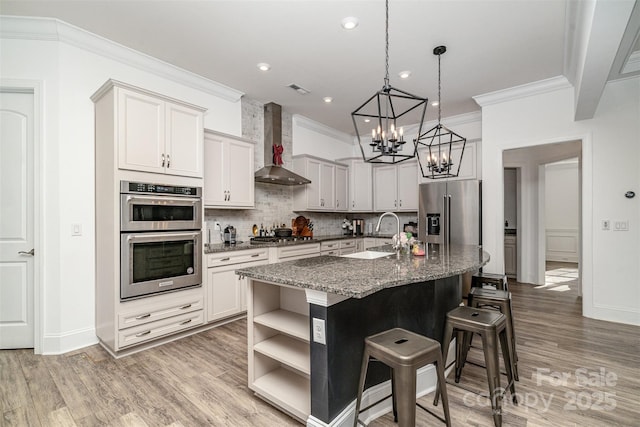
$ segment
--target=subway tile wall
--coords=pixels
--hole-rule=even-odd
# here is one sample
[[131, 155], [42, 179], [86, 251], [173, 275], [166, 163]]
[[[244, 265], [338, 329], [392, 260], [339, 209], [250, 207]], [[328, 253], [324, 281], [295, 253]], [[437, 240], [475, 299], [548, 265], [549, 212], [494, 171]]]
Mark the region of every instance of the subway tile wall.
[[[228, 225], [233, 225], [237, 231], [237, 239], [243, 241], [248, 240], [251, 235], [253, 225], [270, 227], [284, 223], [287, 227], [291, 227], [291, 220], [299, 215], [303, 215], [311, 220], [314, 224], [314, 235], [343, 235], [342, 223], [344, 219], [360, 218], [365, 220], [365, 232], [370, 224], [375, 227], [379, 214], [322, 213], [316, 212], [293, 212], [293, 187], [263, 183], [255, 183], [255, 208], [238, 210], [224, 209], [205, 209], [205, 221], [211, 223], [218, 220], [223, 228]], [[242, 137], [256, 141], [255, 154], [255, 166], [256, 170], [264, 166], [264, 119], [263, 104], [243, 97], [242, 101]], [[284, 149], [283, 158], [284, 166], [292, 170], [292, 115], [283, 110], [282, 142]], [[388, 234], [394, 234], [396, 225], [392, 218], [385, 218], [381, 225], [381, 233]], [[417, 222], [417, 213], [408, 213], [399, 215], [401, 225], [410, 221]]]

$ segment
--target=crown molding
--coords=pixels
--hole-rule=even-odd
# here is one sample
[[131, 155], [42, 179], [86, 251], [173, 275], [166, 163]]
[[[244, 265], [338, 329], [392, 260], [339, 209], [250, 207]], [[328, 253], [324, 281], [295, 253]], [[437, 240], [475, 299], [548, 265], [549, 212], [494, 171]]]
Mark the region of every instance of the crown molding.
[[354, 138], [350, 135], [310, 119], [304, 116], [296, 114], [292, 116], [294, 125], [316, 132], [335, 139], [348, 144], [353, 144]]
[[566, 77], [562, 76], [558, 76], [547, 79], [489, 93], [472, 97], [480, 107], [484, 107], [490, 105], [523, 98], [569, 88], [573, 87]]
[[0, 37], [4, 39], [14, 39], [48, 41], [58, 41], [96, 54], [136, 68], [232, 102], [239, 102], [244, 93], [198, 75], [141, 52], [135, 50], [57, 19], [36, 17], [0, 16]]
[[[446, 117], [441, 119], [441, 123], [448, 127], [460, 126], [461, 125], [473, 123], [481, 123], [482, 117], [481, 111], [479, 110], [468, 113], [461, 114], [459, 115]], [[418, 123], [405, 127], [404, 135], [417, 135], [418, 129]], [[423, 133], [436, 126], [438, 122], [437, 119], [426, 122], [423, 123], [422, 130]]]

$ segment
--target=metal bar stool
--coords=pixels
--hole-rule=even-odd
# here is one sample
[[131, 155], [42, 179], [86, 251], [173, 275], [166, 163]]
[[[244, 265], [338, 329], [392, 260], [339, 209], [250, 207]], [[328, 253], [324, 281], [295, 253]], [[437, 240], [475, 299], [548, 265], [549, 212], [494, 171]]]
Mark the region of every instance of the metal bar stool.
[[[392, 394], [394, 415], [400, 427], [415, 426], [416, 405], [420, 407], [450, 427], [451, 426], [444, 372], [444, 364], [442, 356], [440, 343], [434, 340], [400, 328], [394, 328], [365, 338], [365, 342], [354, 421], [354, 427], [359, 423], [359, 414], [391, 396], [384, 398], [370, 405], [366, 408], [360, 410], [369, 361], [372, 357], [390, 367], [392, 371]], [[418, 369], [431, 363], [435, 364], [438, 380], [437, 392], [441, 392], [444, 415], [444, 419], [420, 404], [416, 402], [416, 373]]]
[[[456, 345], [455, 382], [459, 383], [466, 356], [463, 341], [472, 334], [479, 334], [482, 339], [484, 355], [486, 365], [489, 394], [493, 411], [493, 416], [496, 427], [502, 427], [502, 400], [504, 392], [500, 384], [500, 378], [498, 352], [498, 340], [501, 347], [508, 380], [513, 402], [517, 403], [513, 378], [506, 331], [506, 317], [497, 311], [465, 306], [460, 306], [448, 312], [445, 327], [445, 331], [442, 344], [443, 352], [443, 359], [446, 360], [449, 344], [455, 333], [457, 337]], [[434, 403], [437, 404], [439, 396], [437, 390]]]
[[472, 276], [472, 280], [471, 287], [474, 288], [478, 287], [483, 288], [485, 284], [487, 285], [494, 286], [498, 290], [508, 291], [508, 283], [507, 278], [505, 274], [499, 274], [479, 272]]
[[[505, 315], [506, 319], [506, 332], [509, 343], [510, 358], [512, 362], [513, 368], [514, 380], [519, 381], [518, 367], [517, 366], [518, 358], [516, 348], [516, 344], [515, 331], [514, 327], [510, 292], [485, 288], [472, 288], [468, 298], [468, 304], [470, 307], [491, 308], [495, 308]], [[465, 347], [465, 351], [468, 351], [468, 347]]]

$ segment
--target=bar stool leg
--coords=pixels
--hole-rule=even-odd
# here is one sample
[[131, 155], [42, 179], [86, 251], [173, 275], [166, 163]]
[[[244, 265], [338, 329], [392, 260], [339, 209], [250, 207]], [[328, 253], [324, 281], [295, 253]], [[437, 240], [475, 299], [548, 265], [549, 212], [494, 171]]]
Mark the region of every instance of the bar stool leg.
[[394, 394], [397, 390], [398, 418], [398, 427], [411, 427], [415, 426], [416, 408], [416, 380], [415, 376], [416, 372], [412, 367], [405, 366], [395, 367], [396, 391], [395, 389]]
[[370, 355], [369, 357], [369, 353], [365, 348], [362, 361], [358, 392], [356, 403], [354, 420], [353, 427], [357, 427], [362, 398], [366, 377], [368, 366]]
[[446, 423], [447, 427], [451, 427], [451, 422], [449, 410], [448, 400], [448, 396], [446, 388], [446, 380], [444, 376], [444, 363], [441, 355], [438, 354], [436, 364], [435, 362], [438, 381], [436, 391], [436, 395], [439, 391], [442, 397], [442, 401], [444, 416]]
[[515, 330], [513, 320], [512, 312], [513, 314], [511, 300], [508, 300], [508, 311], [509, 315], [507, 317], [506, 329], [507, 335], [509, 339], [509, 348], [511, 351], [510, 355], [512, 360], [514, 379], [519, 382], [518, 366], [517, 365], [518, 359], [516, 349], [516, 345]]
[[[443, 336], [441, 345], [442, 349], [443, 371], [446, 366], [448, 354], [449, 346], [451, 341], [453, 337], [453, 328], [448, 320], [445, 324], [445, 330]], [[435, 394], [434, 401], [434, 405], [436, 406], [438, 405], [440, 388], [438, 387]]]
[[511, 359], [509, 342], [508, 337], [506, 330], [502, 330], [499, 334], [500, 345], [501, 347], [510, 390], [513, 403], [517, 405], [517, 396], [515, 390], [515, 384], [514, 382], [515, 378], [513, 370], [513, 360]]
[[491, 401], [493, 412], [494, 423], [496, 427], [502, 427], [502, 392], [500, 384], [500, 374], [499, 369], [497, 333], [493, 332], [482, 335], [483, 346], [487, 372], [487, 376]]

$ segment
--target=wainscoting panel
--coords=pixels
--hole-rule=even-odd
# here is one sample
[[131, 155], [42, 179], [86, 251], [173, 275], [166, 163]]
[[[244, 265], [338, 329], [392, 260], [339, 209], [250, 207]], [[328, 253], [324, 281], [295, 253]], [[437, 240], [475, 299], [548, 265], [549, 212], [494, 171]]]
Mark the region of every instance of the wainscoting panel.
[[579, 246], [579, 229], [546, 229], [546, 260], [549, 261], [572, 262], [578, 262], [579, 258], [578, 254]]

